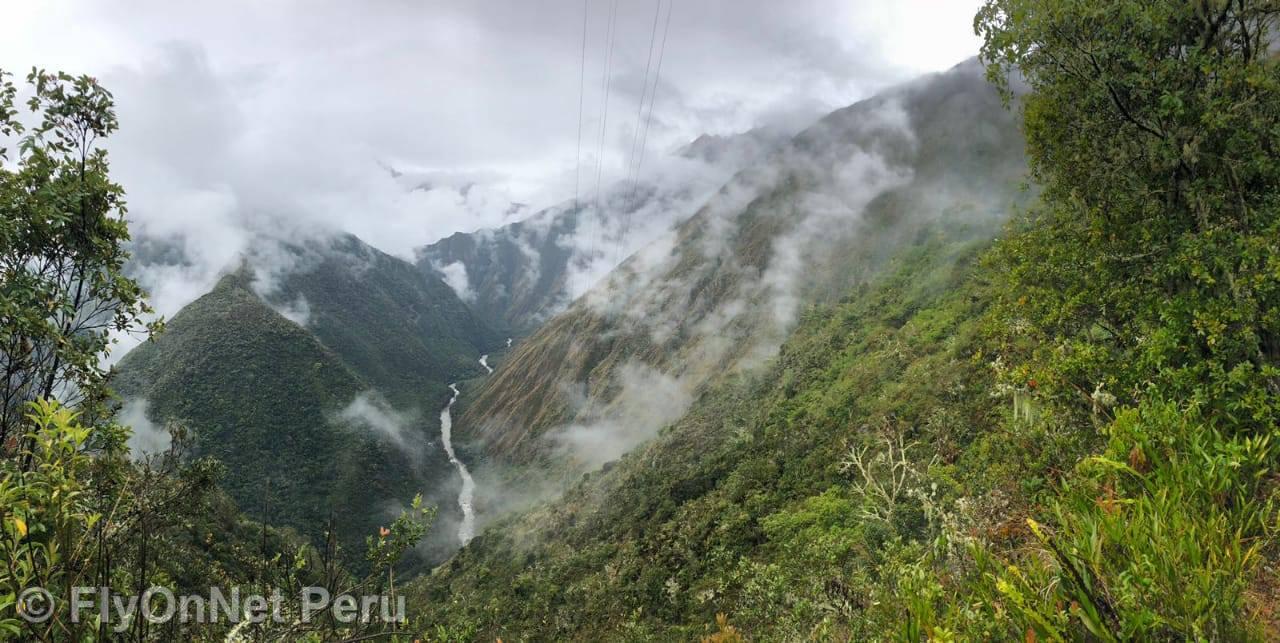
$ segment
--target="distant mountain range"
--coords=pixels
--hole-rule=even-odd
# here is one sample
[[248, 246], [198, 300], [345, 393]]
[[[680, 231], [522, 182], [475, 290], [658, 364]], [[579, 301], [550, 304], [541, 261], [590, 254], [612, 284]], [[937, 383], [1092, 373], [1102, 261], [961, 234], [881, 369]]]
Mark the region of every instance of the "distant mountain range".
[[597, 207], [593, 192], [536, 213], [523, 220], [499, 228], [457, 233], [418, 250], [416, 263], [425, 273], [456, 271], [457, 283], [474, 309], [502, 331], [523, 337], [569, 304], [633, 252], [646, 245], [694, 213], [707, 197], [736, 171], [756, 163], [779, 149], [790, 136], [778, 128], [760, 128], [729, 136], [703, 135], [660, 162], [680, 164], [664, 181], [620, 182], [606, 188]]

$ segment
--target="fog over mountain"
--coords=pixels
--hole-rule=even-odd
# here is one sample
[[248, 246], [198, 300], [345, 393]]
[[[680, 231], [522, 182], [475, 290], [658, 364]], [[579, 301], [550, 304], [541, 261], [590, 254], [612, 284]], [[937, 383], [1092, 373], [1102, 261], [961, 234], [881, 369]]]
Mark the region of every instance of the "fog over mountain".
[[[97, 75], [116, 96], [122, 129], [109, 145], [117, 178], [128, 187], [133, 237], [143, 246], [158, 244], [170, 259], [136, 271], [160, 313], [170, 315], [206, 291], [263, 235], [288, 239], [348, 232], [389, 253], [411, 259], [414, 249], [456, 233], [498, 227], [571, 198], [579, 168], [582, 194], [593, 190], [597, 158], [605, 187], [627, 178], [648, 58], [654, 5], [642, 2], [619, 2], [611, 60], [607, 125], [601, 129], [609, 4], [587, 3], [587, 40], [582, 40], [584, 3], [529, 3], [504, 0], [430, 2], [233, 2], [202, 6], [183, 3], [61, 0], [15, 7], [0, 27], [0, 61], [15, 71], [35, 65]], [[871, 5], [811, 0], [793, 3], [706, 1], [676, 5], [655, 96], [643, 180], [662, 181], [660, 158], [703, 135], [729, 135], [764, 125], [798, 130], [822, 114], [920, 72], [946, 68], [976, 48], [966, 25], [974, 2], [936, 3], [929, 0]], [[577, 145], [580, 82], [583, 102], [581, 152]]]
[[[650, 242], [560, 314], [547, 321], [509, 354], [507, 363], [481, 387], [459, 422], [459, 433], [492, 457], [499, 472], [528, 465], [536, 477], [568, 470], [568, 478], [614, 461], [677, 420], [709, 385], [727, 375], [755, 370], [774, 356], [806, 307], [830, 302], [878, 275], [893, 254], [933, 236], [954, 241], [988, 238], [1015, 209], [1025, 165], [1018, 129], [974, 59], [942, 73], [923, 77], [834, 112], [779, 146], [776, 152], [744, 168], [706, 200], [694, 215]], [[510, 502], [510, 488], [495, 481], [479, 490], [495, 508]]]
[[1280, 4], [1275, 0], [231, 0], [38, 0], [0, 6], [0, 562], [0, 641], [704, 641], [1280, 641], [1280, 152]]
[[437, 272], [492, 325], [513, 335], [525, 335], [585, 293], [623, 260], [653, 242], [693, 215], [733, 174], [772, 155], [784, 145], [791, 132], [780, 127], [768, 127], [728, 136], [704, 135], [671, 154], [654, 159], [646, 176], [605, 186], [597, 199], [591, 195], [567, 201], [500, 228], [457, 233], [416, 251], [419, 266], [427, 272]]

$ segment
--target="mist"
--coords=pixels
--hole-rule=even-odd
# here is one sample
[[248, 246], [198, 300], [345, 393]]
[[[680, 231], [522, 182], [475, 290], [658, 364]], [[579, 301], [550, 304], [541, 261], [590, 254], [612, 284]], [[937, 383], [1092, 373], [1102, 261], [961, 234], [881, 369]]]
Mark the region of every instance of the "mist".
[[[393, 255], [410, 258], [415, 249], [456, 232], [498, 227], [571, 198], [579, 181], [582, 195], [594, 194], [597, 167], [605, 187], [630, 180], [637, 105], [644, 92], [652, 5], [623, 2], [618, 19], [607, 108], [603, 95], [605, 9], [589, 3], [584, 58], [581, 3], [444, 2], [413, 6], [393, 3], [286, 2], [263, 4], [238, 1], [207, 6], [66, 0], [16, 8], [0, 30], [0, 63], [13, 72], [36, 66], [96, 75], [116, 96], [121, 129], [108, 143], [114, 174], [129, 194], [131, 228], [138, 247], [162, 245], [177, 261], [137, 262], [135, 269], [159, 314], [169, 316], [203, 293], [263, 235], [346, 231]], [[661, 80], [652, 88], [653, 112], [647, 136], [647, 164], [704, 134], [732, 134], [763, 125], [797, 129], [823, 113], [918, 72], [941, 68], [973, 50], [973, 37], [940, 16], [968, 18], [969, 2], [943, 9], [925, 1], [863, 7], [825, 0], [791, 4], [708, 2], [676, 6]], [[616, 251], [582, 254], [568, 292], [576, 298], [612, 268], [612, 254], [628, 255], [652, 237], [652, 231], [638, 231]], [[666, 209], [633, 217], [656, 229], [669, 225]], [[937, 22], [917, 19], [926, 5]], [[663, 185], [663, 178], [648, 174], [643, 182]], [[68, 27], [78, 30], [75, 40], [60, 36]]]
[[[294, 325], [318, 333], [335, 304], [310, 290], [311, 299], [282, 286], [323, 261], [325, 244], [348, 235], [436, 274], [493, 329], [520, 338], [569, 314], [600, 321], [575, 341], [605, 362], [571, 373], [574, 364], [546, 363], [566, 418], [538, 431], [538, 445], [573, 472], [592, 471], [622, 457], [678, 419], [715, 378], [767, 364], [819, 290], [837, 291], [850, 280], [815, 272], [837, 266], [876, 200], [921, 178], [915, 157], [923, 140], [906, 106], [886, 99], [833, 127], [829, 113], [972, 54], [976, 42], [966, 27], [976, 2], [938, 4], [922, 0], [864, 6], [828, 0], [672, 3], [673, 19], [661, 77], [650, 78], [653, 3], [621, 2], [614, 44], [605, 46], [606, 4], [496, 0], [405, 3], [252, 3], [239, 0], [207, 6], [65, 0], [44, 11], [16, 10], [17, 21], [0, 27], [0, 63], [13, 70], [32, 65], [94, 74], [115, 95], [121, 128], [107, 143], [113, 176], [128, 193], [134, 261], [128, 266], [160, 316], [172, 317], [232, 271], [248, 270], [253, 292]], [[418, 460], [430, 441], [418, 406], [370, 389], [329, 415], [330, 421], [375, 435]], [[522, 263], [516, 280], [494, 281], [465, 261], [433, 261], [422, 250], [458, 233], [509, 242]], [[475, 469], [480, 520], [544, 495], [544, 486], [513, 488], [495, 457]], [[518, 297], [553, 281], [519, 329], [481, 308], [493, 297]], [[491, 427], [458, 427], [463, 460], [483, 450], [481, 431], [524, 431], [527, 423], [495, 407]], [[122, 411], [140, 452], [163, 447], [162, 434], [147, 421], [147, 401], [133, 400]], [[54, 52], [44, 42], [64, 42], [67, 27], [83, 28], [83, 35]], [[113, 364], [140, 339], [123, 337], [107, 361]], [[553, 250], [566, 256], [563, 269], [544, 261]], [[505, 364], [483, 386], [500, 386]], [[479, 341], [468, 350], [500, 350]]]
[[140, 459], [153, 454], [163, 453], [170, 448], [172, 439], [169, 431], [164, 427], [155, 425], [149, 418], [150, 408], [149, 401], [143, 398], [126, 400], [115, 417], [121, 425], [131, 427], [132, 431], [127, 443], [133, 458]]
[[617, 459], [655, 434], [658, 429], [680, 418], [694, 400], [688, 386], [675, 378], [638, 363], [628, 363], [621, 368], [616, 380], [620, 390], [606, 410], [595, 411], [585, 392], [571, 392], [575, 403], [581, 410], [575, 423], [551, 431], [548, 436], [562, 455], [566, 455], [587, 469], [593, 469]]
[[[624, 456], [682, 418], [692, 401], [722, 378], [767, 367], [806, 309], [834, 301], [875, 274], [889, 249], [917, 242], [926, 231], [975, 239], [993, 234], [1012, 209], [1025, 167], [1016, 128], [984, 79], [981, 66], [971, 59], [942, 74], [916, 80], [822, 118], [772, 153], [747, 164], [685, 216], [644, 245], [578, 299], [545, 329], [528, 338], [480, 395], [467, 415], [467, 433], [483, 450], [499, 454], [490, 466], [500, 469], [550, 457], [570, 472], [590, 472]], [[556, 385], [529, 391], [529, 377], [551, 380]], [[560, 407], [565, 419], [547, 426], [542, 419]], [[510, 403], [509, 392], [520, 392], [519, 404]], [[558, 486], [541, 486], [553, 498]], [[966, 162], [973, 157], [984, 158], [982, 166]], [[561, 480], [575, 477], [556, 471]]]
[[388, 440], [407, 453], [421, 457], [422, 452], [422, 443], [420, 432], [411, 433], [411, 429], [422, 422], [417, 412], [397, 410], [377, 392], [367, 391], [358, 395], [348, 404], [334, 415], [334, 421], [366, 430], [372, 431], [384, 439]]

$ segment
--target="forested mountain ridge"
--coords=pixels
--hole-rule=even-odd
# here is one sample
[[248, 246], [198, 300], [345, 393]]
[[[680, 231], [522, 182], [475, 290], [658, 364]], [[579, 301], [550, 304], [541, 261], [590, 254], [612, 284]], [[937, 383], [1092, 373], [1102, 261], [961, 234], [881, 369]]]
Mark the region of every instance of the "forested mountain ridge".
[[[486, 454], [523, 463], [557, 455], [598, 465], [644, 440], [665, 423], [678, 418], [685, 400], [706, 382], [740, 363], [757, 364], [778, 347], [799, 308], [831, 301], [873, 276], [900, 247], [936, 221], [979, 238], [992, 235], [1018, 198], [1018, 180], [1025, 168], [1016, 127], [973, 60], [948, 72], [920, 80], [829, 115], [794, 138], [778, 152], [742, 171], [674, 234], [642, 250], [595, 289], [521, 343], [475, 397], [468, 400], [459, 423], [462, 434], [479, 441]], [[570, 444], [579, 439], [597, 450], [601, 442], [614, 443], [603, 452], [584, 456]], [[645, 392], [656, 388], [672, 395], [660, 404]], [[651, 406], [663, 406], [666, 413], [651, 413]]]
[[285, 245], [284, 250], [300, 257], [270, 284], [264, 296], [278, 307], [305, 306], [307, 314], [305, 327], [382, 392], [404, 406], [420, 403], [425, 391], [444, 399], [441, 390], [458, 378], [484, 373], [477, 361], [480, 355], [504, 346], [506, 339], [490, 326], [486, 319], [462, 302], [438, 274], [421, 272], [409, 263], [370, 247], [352, 235], [344, 235], [303, 245]]
[[182, 423], [194, 437], [194, 456], [214, 456], [228, 467], [226, 490], [248, 516], [318, 537], [333, 516], [342, 545], [357, 555], [366, 535], [374, 532], [419, 492], [440, 508], [441, 528], [432, 534], [427, 559], [437, 560], [457, 545], [447, 526], [458, 519], [456, 475], [439, 443], [437, 410], [448, 398], [448, 382], [484, 372], [477, 360], [481, 353], [501, 345], [501, 339], [470, 311], [444, 282], [346, 235], [332, 239], [273, 246], [271, 269], [253, 269], [253, 256], [239, 270], [223, 278], [214, 290], [179, 312], [167, 325], [166, 333], [128, 353], [117, 366], [114, 386], [127, 405], [137, 405], [153, 424]]

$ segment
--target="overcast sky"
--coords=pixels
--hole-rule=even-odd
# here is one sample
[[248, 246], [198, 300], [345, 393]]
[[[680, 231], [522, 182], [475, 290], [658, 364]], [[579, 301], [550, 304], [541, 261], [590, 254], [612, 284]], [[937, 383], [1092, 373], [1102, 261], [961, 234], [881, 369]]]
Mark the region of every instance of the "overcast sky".
[[[451, 233], [502, 224], [512, 201], [542, 207], [572, 197], [577, 151], [584, 6], [588, 10], [581, 164], [593, 167], [600, 132], [608, 18], [614, 0], [391, 0], [43, 0], [7, 3], [0, 27], [0, 66], [21, 76], [33, 65], [98, 76], [116, 95], [122, 130], [110, 142], [114, 173], [130, 194], [130, 216], [138, 234], [175, 239], [206, 266], [229, 260], [258, 228], [347, 229], [388, 252], [407, 256], [413, 248]], [[971, 24], [978, 0], [678, 0], [672, 9], [648, 148], [659, 155], [703, 133], [729, 134], [767, 123], [798, 127], [812, 118], [925, 72], [945, 69], [978, 51]], [[604, 144], [605, 177], [621, 177], [636, 124], [654, 22], [656, 0], [617, 0], [617, 25]], [[440, 189], [410, 192], [386, 167], [429, 180]], [[657, 40], [660, 45], [668, 1], [663, 0]]]

